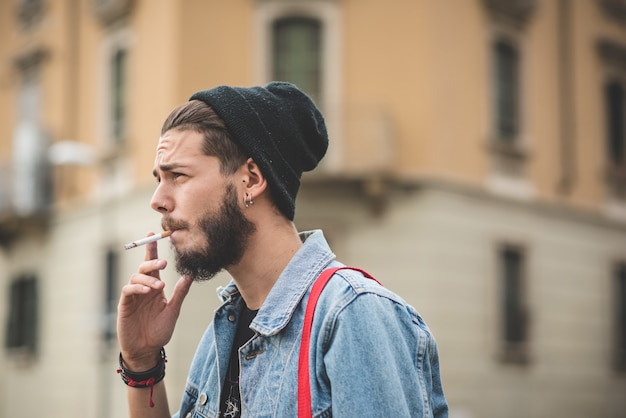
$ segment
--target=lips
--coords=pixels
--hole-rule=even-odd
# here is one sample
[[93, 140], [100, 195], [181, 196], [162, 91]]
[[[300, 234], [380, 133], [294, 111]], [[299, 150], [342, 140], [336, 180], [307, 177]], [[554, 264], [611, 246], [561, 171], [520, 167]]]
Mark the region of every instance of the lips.
[[176, 232], [182, 230], [180, 229], [172, 228], [167, 230], [171, 231], [171, 237], [174, 237], [176, 234]]
[[175, 240], [178, 231], [182, 231], [187, 230], [184, 228], [173, 228], [169, 229], [171, 232], [170, 238], [171, 240]]

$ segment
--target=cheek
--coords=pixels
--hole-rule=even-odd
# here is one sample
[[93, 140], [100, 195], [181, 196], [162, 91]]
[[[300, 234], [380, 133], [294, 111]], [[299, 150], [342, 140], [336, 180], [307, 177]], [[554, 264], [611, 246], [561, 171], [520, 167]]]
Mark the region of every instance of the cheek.
[[203, 229], [200, 225], [203, 219], [217, 216], [222, 206], [226, 191], [230, 187], [220, 183], [207, 187], [208, 179], [200, 182], [200, 179], [193, 179], [198, 181], [191, 182], [181, 186], [177, 191], [177, 200], [176, 211], [173, 215], [174, 218], [184, 220], [194, 231]]
[[177, 209], [181, 216], [184, 216], [190, 224], [195, 224], [198, 217], [200, 216], [207, 206], [206, 189], [187, 187], [180, 187], [177, 191]]

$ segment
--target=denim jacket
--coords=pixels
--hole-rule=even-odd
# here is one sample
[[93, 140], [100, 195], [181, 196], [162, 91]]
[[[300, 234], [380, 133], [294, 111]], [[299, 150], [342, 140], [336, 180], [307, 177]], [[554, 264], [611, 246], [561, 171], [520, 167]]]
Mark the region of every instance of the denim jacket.
[[[310, 369], [312, 409], [314, 417], [446, 417], [449, 410], [442, 390], [436, 341], [417, 311], [397, 295], [354, 270], [339, 270], [326, 286], [317, 304], [311, 332]], [[304, 313], [311, 285], [325, 268], [340, 266], [320, 230], [301, 234], [304, 244], [281, 274], [250, 326], [256, 335], [239, 349], [242, 417], [297, 417], [297, 367]], [[180, 409], [173, 417], [219, 417], [220, 392], [228, 364], [232, 341], [235, 333], [242, 300], [236, 287], [232, 281], [227, 287], [217, 290], [224, 303], [216, 312], [198, 347], [192, 363]]]

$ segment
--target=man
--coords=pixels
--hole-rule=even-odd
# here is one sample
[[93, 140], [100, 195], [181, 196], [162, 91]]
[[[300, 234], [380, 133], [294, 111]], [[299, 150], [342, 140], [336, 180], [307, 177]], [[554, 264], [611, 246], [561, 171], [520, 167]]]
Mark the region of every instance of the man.
[[[296, 196], [302, 172], [314, 169], [326, 152], [328, 140], [323, 117], [312, 101], [292, 84], [275, 82], [263, 87], [245, 88], [222, 86], [194, 94], [189, 102], [175, 109], [163, 124], [153, 171], [158, 183], [151, 202], [152, 208], [162, 214], [162, 228], [172, 232], [170, 239], [175, 252], [177, 271], [182, 274], [169, 301], [165, 298], [158, 272], [166, 267], [166, 261], [158, 258], [156, 243], [147, 244], [145, 260], [123, 289], [118, 310], [118, 334], [120, 346], [120, 373], [127, 386], [131, 417], [165, 417], [170, 415], [164, 387], [165, 364], [164, 346], [170, 340], [185, 296], [194, 280], [207, 280], [225, 268], [234, 280], [219, 292], [224, 304], [220, 307], [197, 348], [177, 417], [297, 417], [298, 357], [306, 305], [312, 283], [327, 268], [339, 265], [320, 231], [299, 234], [293, 223]], [[446, 417], [447, 409], [440, 378], [437, 348], [434, 338], [420, 316], [398, 296], [354, 270], [339, 270], [329, 281], [318, 302], [312, 324], [309, 353], [312, 412], [315, 417]]]

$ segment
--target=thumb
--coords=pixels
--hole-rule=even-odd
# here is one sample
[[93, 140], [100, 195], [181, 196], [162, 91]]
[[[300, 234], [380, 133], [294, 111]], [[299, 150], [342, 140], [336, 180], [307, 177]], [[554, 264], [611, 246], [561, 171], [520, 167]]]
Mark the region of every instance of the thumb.
[[188, 293], [190, 288], [193, 281], [190, 277], [186, 276], [181, 276], [177, 282], [174, 288], [173, 293], [170, 299], [170, 305], [179, 312], [183, 302]]

